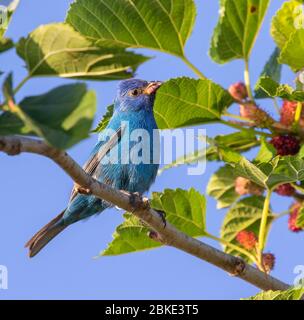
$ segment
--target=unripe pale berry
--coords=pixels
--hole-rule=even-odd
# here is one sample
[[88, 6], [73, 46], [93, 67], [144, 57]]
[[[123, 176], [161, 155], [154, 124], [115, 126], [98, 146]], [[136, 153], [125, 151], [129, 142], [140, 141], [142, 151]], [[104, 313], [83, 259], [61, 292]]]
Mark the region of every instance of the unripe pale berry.
[[247, 89], [244, 83], [242, 82], [238, 82], [231, 85], [228, 90], [230, 94], [235, 100], [239, 100], [239, 101], [247, 99], [248, 96]]
[[253, 103], [248, 103], [244, 104], [240, 104], [240, 115], [244, 118], [246, 118], [254, 122], [255, 125], [263, 127], [267, 127], [271, 126], [274, 122], [274, 120], [269, 116], [267, 112], [263, 110], [255, 104]]
[[264, 190], [263, 189], [263, 188], [259, 186], [250, 180], [243, 177], [237, 177], [235, 181], [235, 191], [240, 195], [252, 194], [253, 195], [262, 195]]

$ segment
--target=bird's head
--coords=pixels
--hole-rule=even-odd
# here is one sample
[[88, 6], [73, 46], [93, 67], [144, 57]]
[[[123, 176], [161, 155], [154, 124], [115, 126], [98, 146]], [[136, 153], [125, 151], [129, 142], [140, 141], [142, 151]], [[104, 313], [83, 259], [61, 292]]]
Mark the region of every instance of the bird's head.
[[118, 88], [117, 96], [115, 102], [116, 108], [122, 111], [138, 111], [143, 109], [148, 111], [153, 109], [153, 106], [155, 98], [155, 94], [157, 90], [161, 85], [161, 81], [152, 81], [150, 82], [138, 79], [129, 79], [120, 82]]

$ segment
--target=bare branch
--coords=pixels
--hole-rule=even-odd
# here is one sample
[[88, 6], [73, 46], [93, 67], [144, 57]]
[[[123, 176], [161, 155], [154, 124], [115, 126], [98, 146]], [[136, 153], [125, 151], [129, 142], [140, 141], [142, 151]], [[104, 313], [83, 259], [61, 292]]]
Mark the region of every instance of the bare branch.
[[275, 278], [260, 271], [256, 268], [247, 264], [241, 259], [225, 253], [183, 233], [168, 222], [165, 228], [159, 213], [151, 208], [147, 198], [142, 198], [136, 194], [131, 194], [125, 191], [114, 189], [105, 184], [100, 183], [87, 174], [66, 152], [58, 150], [48, 145], [42, 141], [30, 138], [11, 136], [0, 137], [0, 150], [10, 155], [16, 155], [24, 152], [37, 154], [45, 156], [57, 163], [74, 181], [78, 185], [82, 188], [89, 191], [97, 197], [101, 198], [127, 211], [131, 212], [158, 233], [162, 243], [176, 248], [188, 253], [214, 265], [224, 270], [230, 274], [238, 277], [263, 290], [284, 290], [288, 288], [288, 285]]

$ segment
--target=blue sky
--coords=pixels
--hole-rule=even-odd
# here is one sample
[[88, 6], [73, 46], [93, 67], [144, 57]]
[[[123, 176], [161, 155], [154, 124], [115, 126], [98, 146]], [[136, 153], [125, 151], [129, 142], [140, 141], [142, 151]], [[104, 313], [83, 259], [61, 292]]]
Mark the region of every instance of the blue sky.
[[[9, 272], [9, 290], [0, 290], [0, 299], [183, 299], [237, 299], [255, 294], [258, 289], [238, 279], [232, 277], [215, 267], [175, 249], [166, 247], [154, 250], [119, 256], [93, 259], [111, 240], [113, 231], [122, 220], [122, 212], [112, 209], [95, 218], [76, 224], [69, 228], [35, 258], [30, 260], [24, 247], [25, 242], [41, 227], [62, 210], [66, 205], [73, 182], [50, 161], [44, 158], [32, 155], [23, 155], [16, 157], [9, 157], [0, 153], [0, 265], [7, 265]], [[221, 66], [212, 62], [207, 53], [211, 35], [217, 19], [218, 6], [216, 1], [196, 0], [198, 11], [197, 21], [193, 35], [187, 45], [187, 55], [208, 77], [226, 87], [231, 83], [243, 79], [243, 64], [240, 60]], [[66, 0], [28, 0], [21, 2], [8, 31], [7, 35], [17, 40], [42, 24], [63, 21], [70, 1]], [[296, 265], [304, 264], [302, 249], [304, 245], [303, 234], [292, 234], [287, 229], [287, 216], [273, 225], [267, 249], [276, 254], [277, 262], [273, 275], [292, 283], [295, 276], [292, 271]], [[191, 72], [179, 59], [156, 52], [139, 50], [155, 57], [139, 68], [137, 76], [149, 80], [157, 79], [162, 80], [185, 75], [195, 77]], [[202, 176], [187, 176], [186, 167], [177, 168], [166, 172], [158, 178], [151, 190], [160, 191], [166, 188], [185, 188], [194, 187], [203, 193], [210, 176], [219, 165], [215, 163], [208, 163], [206, 173]], [[255, 82], [266, 60], [274, 48], [274, 44], [269, 34], [269, 26], [271, 17], [284, 1], [275, 0], [272, 4], [266, 18], [261, 34], [253, 51], [251, 66], [253, 83]], [[112, 102], [116, 89], [117, 82], [88, 82], [89, 87], [97, 91], [98, 107], [95, 124], [105, 111], [105, 107]], [[37, 78], [28, 82], [18, 95], [18, 99], [30, 95], [43, 93], [54, 87], [72, 81], [56, 78]], [[19, 82], [26, 74], [23, 61], [11, 51], [0, 56], [0, 69], [6, 71], [14, 70], [15, 83]], [[215, 210], [215, 201], [208, 197], [207, 223], [209, 231], [217, 235], [226, 210]], [[97, 137], [93, 136], [70, 149], [69, 153], [80, 163], [84, 163]], [[288, 207], [289, 199], [273, 195], [273, 210], [282, 211]], [[224, 126], [206, 126], [208, 136], [231, 131]], [[283, 73], [284, 82], [292, 82], [292, 75], [286, 66]], [[261, 104], [275, 115], [271, 102], [266, 100]], [[209, 242], [218, 247], [217, 243]]]

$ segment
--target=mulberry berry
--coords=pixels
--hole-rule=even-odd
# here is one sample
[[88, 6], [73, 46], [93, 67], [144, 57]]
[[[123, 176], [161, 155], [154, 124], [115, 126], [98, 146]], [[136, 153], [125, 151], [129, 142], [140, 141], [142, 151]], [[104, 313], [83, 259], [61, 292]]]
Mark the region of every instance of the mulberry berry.
[[257, 238], [254, 232], [245, 230], [242, 230], [237, 234], [236, 239], [245, 249], [250, 250], [254, 249], [257, 243]]
[[237, 177], [235, 181], [235, 191], [240, 195], [252, 194], [253, 195], [262, 195], [263, 193], [263, 188], [259, 186], [253, 182], [248, 179], [241, 177]]
[[266, 272], [268, 273], [272, 270], [274, 269], [275, 263], [275, 258], [274, 254], [270, 253], [264, 253], [262, 256], [262, 263], [264, 267]]
[[291, 184], [287, 183], [285, 184], [283, 184], [277, 187], [275, 190], [276, 193], [282, 196], [290, 196], [294, 195], [295, 191], [295, 189]]
[[277, 150], [277, 154], [282, 156], [289, 155], [293, 155], [297, 154], [300, 148], [299, 140], [295, 137], [291, 136], [275, 136], [270, 142], [275, 148]]
[[[280, 114], [280, 123], [286, 126], [290, 126], [293, 124], [295, 116], [297, 106], [297, 102], [293, 102], [285, 100], [283, 103]], [[303, 108], [301, 116], [300, 123], [301, 126], [304, 125], [304, 110]]]
[[274, 123], [274, 120], [269, 116], [267, 112], [266, 112], [259, 107], [253, 103], [248, 103], [246, 104], [241, 104], [240, 107], [240, 115], [243, 117], [253, 121], [257, 126], [268, 127]]
[[303, 230], [302, 228], [298, 227], [296, 223], [301, 205], [298, 203], [296, 203], [291, 207], [290, 212], [290, 213], [288, 221], [288, 227], [290, 231], [295, 232], [299, 232]]
[[228, 90], [231, 96], [235, 99], [241, 101], [241, 100], [245, 100], [248, 96], [247, 88], [243, 82], [238, 82], [231, 85]]

